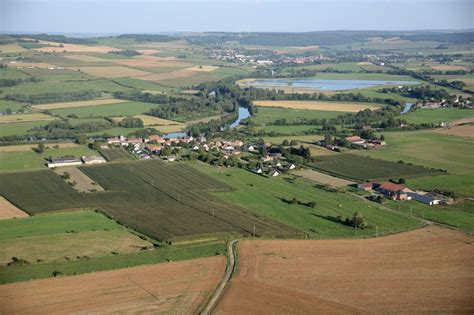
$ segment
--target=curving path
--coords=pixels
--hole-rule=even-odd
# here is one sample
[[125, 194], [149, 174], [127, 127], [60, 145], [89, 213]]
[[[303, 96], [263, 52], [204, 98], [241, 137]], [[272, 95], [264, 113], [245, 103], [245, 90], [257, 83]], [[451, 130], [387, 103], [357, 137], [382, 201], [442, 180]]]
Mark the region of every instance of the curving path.
[[234, 249], [236, 244], [238, 240], [234, 240], [229, 243], [228, 248], [228, 255], [229, 261], [224, 277], [207, 304], [203, 310], [200, 314], [205, 315], [209, 315], [210, 313], [216, 305], [218, 301], [222, 295], [226, 286], [232, 275], [234, 271], [235, 265], [235, 254]]

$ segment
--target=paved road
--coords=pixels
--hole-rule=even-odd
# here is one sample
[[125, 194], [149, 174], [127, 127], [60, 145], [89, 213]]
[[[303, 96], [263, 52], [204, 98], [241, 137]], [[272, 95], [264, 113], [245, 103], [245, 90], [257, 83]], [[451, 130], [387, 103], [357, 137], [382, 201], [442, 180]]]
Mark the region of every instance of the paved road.
[[229, 262], [223, 279], [213, 294], [213, 295], [204, 309], [201, 313], [203, 315], [209, 315], [216, 305], [219, 299], [222, 295], [226, 286], [232, 275], [234, 271], [235, 265], [235, 259], [234, 246], [237, 242], [237, 240], [234, 240], [229, 243], [228, 248], [228, 254]]

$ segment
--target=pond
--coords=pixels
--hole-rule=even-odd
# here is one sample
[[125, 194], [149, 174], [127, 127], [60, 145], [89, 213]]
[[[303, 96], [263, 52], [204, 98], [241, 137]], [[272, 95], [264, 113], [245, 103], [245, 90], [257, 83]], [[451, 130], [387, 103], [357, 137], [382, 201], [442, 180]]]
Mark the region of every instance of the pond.
[[397, 85], [415, 85], [420, 83], [417, 81], [408, 81], [386, 80], [350, 80], [328, 79], [301, 78], [299, 79], [258, 79], [246, 82], [246, 85], [261, 88], [293, 88], [318, 91], [328, 91], [345, 90], [367, 88], [376, 86]]
[[[234, 121], [228, 126], [224, 128], [222, 128], [223, 130], [228, 128], [232, 129], [238, 126], [242, 120], [247, 118], [250, 117], [250, 113], [248, 109], [247, 108], [239, 107], [238, 118]], [[187, 132], [183, 131], [179, 131], [181, 132], [176, 132], [165, 134], [164, 137], [169, 139], [174, 138], [183, 138], [187, 136]]]

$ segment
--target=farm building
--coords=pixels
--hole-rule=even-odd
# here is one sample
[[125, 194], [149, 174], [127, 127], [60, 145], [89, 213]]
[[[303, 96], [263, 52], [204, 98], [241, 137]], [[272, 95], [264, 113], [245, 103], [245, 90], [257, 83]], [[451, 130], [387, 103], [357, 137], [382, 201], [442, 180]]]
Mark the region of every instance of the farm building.
[[89, 165], [97, 164], [106, 163], [106, 161], [103, 157], [99, 156], [82, 156], [81, 159], [84, 164]]
[[416, 193], [408, 193], [408, 196], [413, 200], [415, 200], [428, 205], [436, 205], [440, 204], [441, 200], [429, 195], [423, 195]]
[[406, 191], [406, 189], [404, 185], [396, 184], [389, 182], [383, 182], [377, 189], [377, 191], [394, 200], [405, 200], [410, 199]]
[[177, 157], [178, 156], [172, 155], [168, 155], [170, 156], [166, 156], [162, 157], [164, 160], [169, 162], [176, 161]]
[[164, 143], [165, 141], [166, 140], [162, 137], [158, 135], [150, 135], [148, 139], [150, 141], [154, 141], [160, 144]]
[[161, 147], [156, 145], [150, 144], [146, 146], [146, 148], [149, 152], [154, 153], [159, 153], [161, 151]]
[[82, 165], [82, 164], [81, 160], [77, 159], [73, 156], [64, 156], [66, 157], [55, 158], [51, 159], [51, 161], [46, 165], [50, 168], [68, 166], [73, 166]]
[[373, 189], [373, 183], [369, 182], [364, 182], [366, 183], [361, 183], [357, 184], [357, 188], [361, 190], [370, 191], [374, 190]]

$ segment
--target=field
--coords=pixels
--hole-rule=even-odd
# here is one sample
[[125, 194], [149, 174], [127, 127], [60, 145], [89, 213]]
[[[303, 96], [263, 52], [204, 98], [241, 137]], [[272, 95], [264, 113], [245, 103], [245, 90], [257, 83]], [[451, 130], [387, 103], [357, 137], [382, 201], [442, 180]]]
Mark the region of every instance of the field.
[[113, 148], [100, 149], [100, 153], [106, 160], [110, 162], [111, 161], [115, 162], [120, 161], [124, 161], [131, 160], [131, 156], [125, 149], [121, 148], [117, 148], [111, 147]]
[[336, 187], [343, 187], [354, 183], [354, 182], [339, 178], [335, 177], [322, 173], [309, 169], [304, 169], [306, 170], [301, 170], [293, 171], [290, 173], [322, 184], [325, 184]]
[[104, 67], [71, 67], [70, 70], [80, 71], [96, 77], [112, 78], [125, 77], [143, 77], [152, 74], [149, 72], [123, 66], [106, 66]]
[[[316, 187], [313, 182], [292, 176], [283, 176], [275, 178], [265, 178], [244, 170], [231, 168], [221, 169], [204, 165], [200, 163], [192, 163], [191, 165], [201, 171], [230, 186], [234, 190], [215, 193], [216, 196], [232, 204], [247, 208], [261, 216], [268, 217], [304, 231], [307, 236], [313, 238], [346, 238], [370, 236], [376, 235], [376, 225], [379, 233], [388, 234], [420, 226], [421, 222], [417, 219], [399, 215], [393, 212], [384, 209], [373, 203], [365, 201], [351, 194], [343, 192], [329, 191]], [[348, 226], [337, 220], [338, 216], [349, 217], [356, 211], [360, 212], [370, 225], [368, 229], [354, 231], [352, 227]], [[316, 201], [316, 207], [312, 208], [299, 204], [290, 204], [284, 200], [291, 200], [293, 197], [302, 202]]]
[[[35, 144], [27, 144], [25, 145], [18, 145], [0, 146], [0, 153], [17, 152], [28, 152], [37, 147], [37, 145]], [[79, 147], [79, 145], [75, 143], [69, 142], [63, 142], [61, 143], [53, 143], [45, 144], [46, 148], [54, 146], [60, 148], [74, 148]]]
[[367, 157], [360, 155], [347, 154], [342, 154], [327, 156], [322, 156], [318, 157], [318, 161], [309, 163], [307, 165], [318, 170], [336, 175], [344, 178], [348, 178], [361, 181], [372, 180], [386, 180], [391, 178], [396, 179], [403, 177], [409, 178], [426, 175], [431, 175], [442, 174], [438, 171], [419, 166], [411, 165], [403, 163], [397, 163], [384, 160]]
[[[97, 207], [126, 226], [159, 240], [175, 241], [184, 237], [189, 238], [200, 234], [221, 233], [250, 235], [255, 225], [259, 235], [297, 235], [300, 231], [270, 219], [259, 217], [247, 210], [210, 196], [210, 191], [227, 190], [227, 186], [184, 165], [168, 165], [159, 161], [144, 162], [119, 163], [79, 168], [90, 178], [108, 191], [81, 195], [52, 171], [45, 171], [0, 175], [0, 193], [20, 208], [29, 213], [42, 213], [53, 210], [87, 207]], [[27, 193], [29, 198], [23, 198]]]
[[438, 227], [431, 226], [425, 228], [391, 236], [360, 240], [349, 240], [295, 241], [291, 240], [241, 241], [238, 246], [239, 266], [215, 312], [216, 314], [309, 313], [329, 314], [346, 313], [474, 313], [472, 300], [474, 269], [472, 240], [469, 235]]
[[78, 276], [32, 281], [21, 283], [0, 286], [0, 312], [5, 313], [139, 313], [198, 313], [200, 307], [207, 299], [220, 280], [225, 270], [225, 257], [211, 257], [199, 259], [123, 269], [114, 271], [108, 271]]
[[279, 107], [258, 107], [258, 110], [255, 116], [252, 118], [255, 123], [260, 124], [265, 124], [271, 122], [273, 122], [278, 119], [285, 119], [289, 122], [301, 119], [326, 119], [335, 118], [340, 115], [344, 114], [344, 113], [332, 111], [320, 110], [314, 110], [292, 109], [285, 108]]
[[15, 218], [21, 218], [28, 217], [28, 214], [27, 214], [16, 207], [7, 200], [2, 196], [0, 196], [0, 220], [10, 219]]
[[54, 117], [40, 113], [33, 113], [31, 114], [24, 114], [8, 115], [0, 116], [0, 124], [6, 124], [13, 123], [26, 122], [47, 121], [52, 120], [55, 118]]
[[68, 212], [48, 214], [26, 218], [0, 221], [0, 265], [4, 267], [12, 261], [12, 256], [26, 260], [28, 264], [45, 263], [56, 261], [80, 260], [103, 256], [137, 252], [144, 248], [154, 248], [151, 243], [141, 239], [113, 221], [98, 213], [91, 211], [75, 211]]
[[417, 110], [400, 116], [400, 118], [405, 120], [409, 123], [413, 124], [430, 123], [435, 123], [447, 122], [452, 120], [466, 118], [470, 117], [474, 117], [474, 111], [468, 109], [450, 108], [440, 108], [436, 109], [417, 109]]
[[33, 122], [20, 122], [4, 124], [0, 124], [0, 137], [9, 136], [14, 136], [18, 135], [19, 136], [27, 134], [28, 130], [32, 129], [32, 128], [41, 126], [46, 124], [48, 122], [46, 121], [35, 121]]
[[462, 125], [460, 126], [456, 126], [448, 128], [438, 131], [439, 133], [448, 135], [466, 137], [470, 137], [470, 138], [474, 137], [474, 125]]
[[93, 117], [116, 116], [130, 116], [142, 114], [152, 108], [160, 106], [156, 104], [140, 102], [120, 102], [122, 103], [103, 105], [90, 106], [71, 108], [65, 108], [53, 110], [51, 111], [56, 115], [66, 116], [70, 114], [75, 114], [80, 118]]
[[93, 181], [76, 167], [60, 167], [62, 168], [57, 168], [53, 171], [61, 176], [68, 174], [69, 178], [64, 180], [74, 187], [77, 191], [85, 193], [90, 192], [105, 191], [102, 187]]
[[266, 107], [278, 107], [294, 109], [318, 110], [322, 111], [345, 112], [358, 112], [365, 109], [370, 109], [372, 110], [380, 107], [373, 104], [363, 103], [342, 103], [334, 102], [312, 101], [254, 101], [255, 105]]
[[48, 104], [34, 105], [31, 107], [41, 110], [57, 109], [68, 108], [85, 107], [90, 106], [94, 106], [110, 104], [116, 104], [126, 102], [130, 102], [126, 100], [114, 99], [96, 99], [98, 100], [80, 101], [72, 102], [56, 103]]

